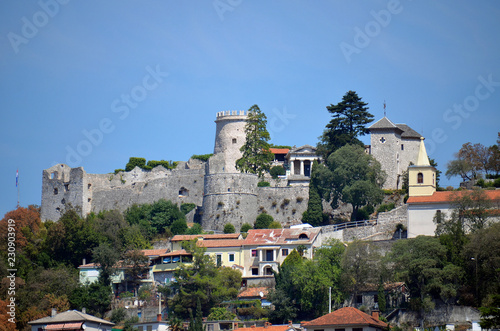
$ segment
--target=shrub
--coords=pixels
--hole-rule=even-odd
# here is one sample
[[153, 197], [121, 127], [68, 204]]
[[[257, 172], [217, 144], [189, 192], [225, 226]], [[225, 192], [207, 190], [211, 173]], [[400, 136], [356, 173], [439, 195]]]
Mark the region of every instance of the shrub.
[[301, 203], [303, 201], [303, 197], [300, 196], [296, 198], [297, 203]]
[[198, 223], [196, 223], [191, 226], [186, 232], [186, 234], [191, 235], [193, 235], [202, 234], [203, 232], [202, 226]]
[[122, 169], [115, 169], [114, 172], [115, 175], [119, 173], [119, 172], [123, 172], [126, 170]]
[[163, 160], [159, 161], [151, 160], [147, 162], [147, 167], [155, 168], [155, 167], [160, 165], [167, 169], [174, 169], [177, 167], [178, 163], [179, 162], [173, 161], [167, 161]]
[[146, 165], [146, 160], [145, 158], [131, 157], [130, 156], [129, 161], [126, 165], [125, 169], [127, 172], [133, 170], [136, 166], [140, 168], [144, 168]]
[[280, 223], [276, 221], [274, 221], [270, 223], [268, 227], [270, 229], [281, 229], [282, 227]]
[[387, 204], [383, 204], [378, 207], [377, 212], [386, 212], [391, 210], [395, 208], [395, 203], [391, 203]]
[[233, 224], [229, 223], [225, 224], [223, 231], [226, 234], [235, 233], [235, 228]]
[[185, 215], [189, 213], [191, 211], [196, 208], [196, 205], [193, 203], [182, 203], [180, 209], [183, 213]]
[[270, 185], [270, 183], [266, 181], [262, 181], [258, 182], [257, 186], [260, 187], [269, 187]]
[[173, 222], [170, 228], [170, 231], [171, 229], [173, 235], [185, 234], [188, 228], [185, 219], [178, 219]]
[[253, 228], [251, 224], [247, 223], [244, 223], [241, 227], [240, 232], [249, 232], [247, 231]]
[[191, 157], [192, 159], [196, 159], [200, 160], [204, 162], [208, 161], [208, 159], [212, 156], [214, 155], [212, 154], [204, 154], [200, 155], [192, 155]]
[[257, 218], [255, 223], [254, 226], [255, 229], [265, 229], [269, 228], [269, 226], [274, 220], [272, 216], [265, 213], [261, 213]]
[[127, 315], [125, 309], [126, 308], [121, 307], [120, 308], [114, 309], [111, 314], [110, 318], [111, 322], [116, 323], [114, 324], [119, 323], [125, 319]]
[[272, 166], [269, 172], [273, 179], [277, 179], [279, 175], [280, 176], [286, 175], [286, 170], [281, 166]]

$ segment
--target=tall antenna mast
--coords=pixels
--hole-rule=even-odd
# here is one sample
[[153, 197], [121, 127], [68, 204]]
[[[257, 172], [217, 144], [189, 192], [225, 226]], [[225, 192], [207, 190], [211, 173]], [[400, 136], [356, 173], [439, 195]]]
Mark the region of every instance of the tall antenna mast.
[[386, 117], [386, 102], [384, 99], [383, 109], [384, 107], [384, 117]]

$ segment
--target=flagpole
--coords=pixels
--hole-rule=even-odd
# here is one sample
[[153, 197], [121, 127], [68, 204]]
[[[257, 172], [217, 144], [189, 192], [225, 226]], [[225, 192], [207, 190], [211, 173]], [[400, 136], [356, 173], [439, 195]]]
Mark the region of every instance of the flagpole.
[[19, 178], [18, 169], [16, 172], [16, 179], [17, 195], [17, 205], [16, 209], [19, 208], [20, 204], [19, 202], [20, 200], [20, 193], [19, 182]]

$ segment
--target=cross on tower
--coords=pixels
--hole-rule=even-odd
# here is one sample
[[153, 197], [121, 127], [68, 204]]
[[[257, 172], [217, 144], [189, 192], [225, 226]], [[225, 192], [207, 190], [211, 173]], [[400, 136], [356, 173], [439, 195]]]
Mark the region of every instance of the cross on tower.
[[380, 140], [381, 143], [385, 143], [386, 141], [387, 140], [383, 137], [381, 137]]

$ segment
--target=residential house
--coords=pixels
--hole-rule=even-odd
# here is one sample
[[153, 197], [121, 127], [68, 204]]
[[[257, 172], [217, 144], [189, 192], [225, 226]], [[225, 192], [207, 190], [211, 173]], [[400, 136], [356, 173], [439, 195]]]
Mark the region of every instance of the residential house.
[[164, 321], [161, 320], [161, 314], [157, 314], [157, 319], [156, 321], [144, 322], [134, 323], [133, 325], [133, 329], [139, 331], [167, 331], [169, 330], [169, 326], [168, 322]]
[[[350, 299], [346, 301], [346, 305], [352, 306], [356, 308], [365, 307], [369, 310], [379, 310], [379, 296], [378, 289], [379, 285], [375, 284], [366, 284], [360, 287], [358, 294], [352, 295]], [[406, 308], [409, 298], [409, 292], [407, 287], [404, 282], [395, 282], [389, 283], [390, 282], [383, 284], [386, 301], [386, 309]]]
[[269, 287], [250, 287], [243, 290], [243, 291], [238, 294], [238, 299], [244, 301], [249, 300], [247, 301], [259, 300], [262, 307], [269, 307], [271, 306], [271, 302], [267, 300], [267, 295], [269, 291]]
[[301, 325], [305, 331], [380, 331], [388, 328], [388, 324], [383, 322], [378, 319], [378, 312], [375, 312], [369, 315], [353, 307], [344, 307], [309, 322], [302, 322]]
[[270, 150], [274, 155], [274, 159], [272, 165], [273, 166], [281, 166], [285, 167], [288, 161], [287, 161], [286, 157], [290, 149], [286, 148], [270, 148]]
[[53, 308], [51, 316], [42, 318], [28, 322], [32, 331], [53, 330], [74, 330], [97, 331], [111, 331], [114, 323], [76, 310], [70, 310], [57, 314], [56, 310]]
[[243, 276], [247, 281], [249, 286], [250, 283], [257, 284], [262, 281], [268, 281], [273, 279], [273, 270], [278, 272], [278, 267], [293, 249], [301, 250], [304, 257], [311, 259], [313, 256], [314, 248], [321, 246], [320, 228], [307, 228], [305, 229], [252, 229], [248, 231], [248, 234], [242, 245], [243, 259]]

